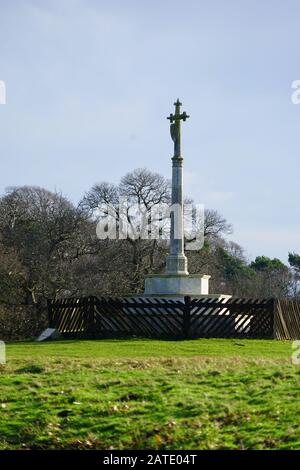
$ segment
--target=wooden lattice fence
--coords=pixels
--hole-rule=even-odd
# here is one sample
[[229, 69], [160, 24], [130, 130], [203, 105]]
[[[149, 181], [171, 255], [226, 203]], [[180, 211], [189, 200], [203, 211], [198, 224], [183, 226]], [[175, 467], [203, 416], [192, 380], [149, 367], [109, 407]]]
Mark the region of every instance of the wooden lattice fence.
[[300, 300], [292, 300], [285, 299], [281, 300], [275, 300], [274, 317], [274, 337], [277, 339], [290, 339], [295, 340], [300, 339]]
[[220, 299], [211, 298], [193, 299], [185, 297], [183, 301], [149, 298], [107, 298], [85, 297], [87, 298], [52, 300], [48, 300], [49, 326], [58, 329], [65, 337], [95, 338], [137, 336], [141, 337], [182, 338], [217, 337], [228, 338], [232, 337], [241, 338], [272, 338], [279, 337], [274, 330], [279, 321], [275, 308], [278, 304], [274, 299]]

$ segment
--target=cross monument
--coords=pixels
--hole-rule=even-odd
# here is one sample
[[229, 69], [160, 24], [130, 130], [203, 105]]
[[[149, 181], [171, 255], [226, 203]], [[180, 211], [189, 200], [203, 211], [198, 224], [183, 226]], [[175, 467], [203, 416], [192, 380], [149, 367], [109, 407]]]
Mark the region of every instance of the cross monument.
[[184, 220], [183, 213], [184, 209], [183, 200], [183, 157], [181, 151], [181, 122], [186, 121], [189, 117], [185, 112], [181, 112], [182, 105], [178, 98], [175, 104], [175, 114], [171, 113], [168, 118], [170, 122], [170, 131], [172, 139], [174, 143], [174, 153], [172, 159], [172, 203], [171, 212], [170, 248], [169, 253], [166, 259], [166, 268], [164, 273], [148, 275], [145, 279], [145, 288], [142, 297], [147, 297], [181, 299], [185, 296], [189, 296], [197, 298], [208, 297], [218, 297], [216, 298], [229, 297], [221, 294], [209, 294], [209, 275], [197, 274], [188, 274], [187, 259], [184, 252]]
[[166, 261], [166, 274], [177, 274], [188, 275], [187, 264], [187, 259], [184, 253], [184, 238], [183, 215], [183, 158], [181, 152], [181, 120], [185, 121], [189, 117], [184, 111], [181, 115], [180, 108], [182, 105], [178, 98], [175, 104], [175, 115], [171, 113], [168, 118], [170, 121], [170, 131], [172, 139], [174, 143], [174, 154], [172, 158], [172, 204], [171, 221], [170, 244], [170, 253]]

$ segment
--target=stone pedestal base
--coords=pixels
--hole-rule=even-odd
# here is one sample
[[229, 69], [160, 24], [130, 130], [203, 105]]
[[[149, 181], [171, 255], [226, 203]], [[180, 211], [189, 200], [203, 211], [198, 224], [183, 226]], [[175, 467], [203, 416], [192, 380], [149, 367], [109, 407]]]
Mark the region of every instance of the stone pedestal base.
[[209, 288], [208, 284], [210, 276], [204, 275], [176, 275], [163, 274], [159, 275], [150, 275], [145, 278], [145, 288], [143, 296], [145, 297], [150, 296], [178, 296], [176, 297], [187, 296], [195, 297], [204, 296], [209, 296]]

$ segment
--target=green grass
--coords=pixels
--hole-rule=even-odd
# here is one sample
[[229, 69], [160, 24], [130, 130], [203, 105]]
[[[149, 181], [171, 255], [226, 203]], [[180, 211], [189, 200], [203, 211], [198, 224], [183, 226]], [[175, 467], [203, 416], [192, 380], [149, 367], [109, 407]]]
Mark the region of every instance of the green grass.
[[144, 449], [300, 449], [300, 367], [291, 363], [291, 342], [205, 339], [190, 341], [116, 340], [88, 341], [66, 341], [43, 343], [15, 343], [7, 346], [7, 364], [0, 369], [0, 449], [81, 449]]

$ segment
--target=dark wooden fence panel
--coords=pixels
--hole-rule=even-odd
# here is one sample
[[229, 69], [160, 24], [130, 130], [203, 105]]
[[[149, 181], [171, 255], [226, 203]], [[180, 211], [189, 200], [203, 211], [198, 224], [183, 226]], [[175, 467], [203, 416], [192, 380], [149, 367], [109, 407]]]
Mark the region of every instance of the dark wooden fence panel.
[[164, 301], [156, 299], [130, 298], [132, 299], [110, 299], [102, 298], [100, 299], [95, 299], [95, 311], [98, 325], [97, 334], [103, 337], [112, 336], [132, 336], [165, 337], [178, 337], [182, 336], [183, 326], [183, 311], [185, 307], [185, 303], [172, 301]]
[[92, 325], [91, 313], [93, 306], [93, 297], [87, 298], [52, 300], [48, 301], [49, 326], [58, 329], [64, 336], [79, 337], [83, 338], [88, 336]]
[[218, 337], [228, 338], [232, 337], [243, 338], [270, 338], [277, 337], [274, 330], [279, 321], [274, 319], [274, 300], [270, 299], [218, 299], [214, 298], [192, 299], [185, 297], [184, 302], [166, 299], [144, 298], [103, 298], [89, 297], [76, 299], [50, 300], [48, 304], [50, 326], [56, 328], [66, 337], [96, 338], [137, 336], [142, 337], [175, 338]]
[[273, 332], [273, 300], [231, 299], [229, 301], [225, 299], [222, 300], [208, 299], [196, 300], [191, 300], [191, 313], [190, 336], [195, 337], [235, 337], [272, 338]]

